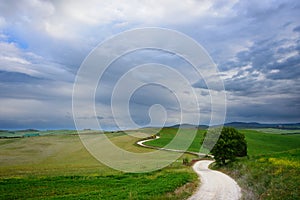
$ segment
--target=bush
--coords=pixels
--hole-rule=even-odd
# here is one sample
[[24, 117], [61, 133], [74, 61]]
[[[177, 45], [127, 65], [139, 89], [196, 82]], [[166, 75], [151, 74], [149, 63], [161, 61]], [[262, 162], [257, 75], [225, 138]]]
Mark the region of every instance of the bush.
[[236, 157], [248, 156], [247, 155], [247, 146], [244, 134], [243, 134], [239, 132], [235, 129], [230, 127], [224, 127], [222, 130], [220, 135], [216, 143], [212, 149], [211, 152], [213, 154], [217, 164], [221, 165], [225, 165], [227, 160], [228, 161], [234, 161]]
[[189, 165], [189, 160], [186, 156], [184, 159], [183, 157], [183, 165]]

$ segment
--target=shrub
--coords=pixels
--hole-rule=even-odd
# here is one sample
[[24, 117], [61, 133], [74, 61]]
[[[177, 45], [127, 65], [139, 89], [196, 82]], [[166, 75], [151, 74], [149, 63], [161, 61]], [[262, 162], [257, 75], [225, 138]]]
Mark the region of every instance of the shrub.
[[234, 161], [236, 157], [248, 156], [247, 155], [247, 145], [244, 134], [243, 134], [239, 132], [235, 129], [230, 127], [224, 127], [222, 130], [220, 135], [216, 143], [212, 149], [211, 152], [213, 154], [217, 164], [221, 165], [225, 165], [227, 160], [228, 161]]

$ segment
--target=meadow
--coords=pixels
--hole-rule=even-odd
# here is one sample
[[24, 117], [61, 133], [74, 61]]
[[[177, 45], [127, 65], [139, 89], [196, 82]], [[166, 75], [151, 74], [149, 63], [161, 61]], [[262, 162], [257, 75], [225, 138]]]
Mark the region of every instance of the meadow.
[[[129, 173], [123, 173], [112, 169], [102, 164], [91, 156], [84, 147], [75, 131], [64, 134], [58, 131], [52, 131], [51, 134], [45, 133], [41, 136], [20, 138], [0, 139], [0, 199], [182, 199], [191, 195], [198, 183], [197, 176], [190, 167], [182, 165], [182, 159], [161, 170], [155, 172], [139, 174]], [[140, 147], [135, 145], [138, 138], [127, 135], [121, 132], [115, 133], [107, 133], [113, 143], [129, 151], [138, 152], [147, 152], [153, 150]]]
[[267, 129], [266, 133], [262, 132], [263, 130], [256, 131], [254, 130], [240, 130], [245, 134], [248, 145], [249, 158], [241, 158], [227, 166], [218, 169], [232, 176], [241, 186], [243, 190], [244, 199], [263, 199], [282, 200], [280, 199], [291, 200], [300, 199], [300, 134], [282, 134], [282, 129], [277, 131], [273, 129], [271, 134]]
[[[292, 199], [300, 199], [300, 134], [297, 134], [300, 130], [293, 130], [291, 135], [291, 130], [273, 129], [266, 129], [265, 133], [263, 129], [252, 130], [240, 129], [239, 131], [245, 134], [248, 147], [248, 157], [243, 158], [239, 158], [234, 162], [223, 167], [220, 167], [212, 165], [212, 168], [223, 171], [233, 177], [239, 184], [242, 187], [243, 199]], [[160, 133], [160, 139], [148, 142], [146, 144], [162, 147], [174, 138], [175, 129], [165, 128]], [[191, 151], [199, 152], [200, 146], [200, 142], [194, 142], [189, 149]], [[196, 140], [200, 141], [203, 136], [204, 130], [199, 130], [197, 133]]]
[[[149, 141], [144, 144], [146, 144], [151, 146], [162, 147], [163, 147], [169, 143], [174, 137], [177, 132], [178, 129], [176, 128], [164, 128], [160, 130], [159, 134], [160, 138], [157, 140]], [[201, 142], [203, 138], [203, 136], [206, 130], [200, 129], [198, 129], [195, 137], [189, 148], [186, 150], [194, 152], [199, 152]], [[186, 128], [188, 129], [184, 129], [185, 134], [189, 134], [194, 132], [195, 130], [196, 129], [192, 129]], [[184, 148], [180, 146], [180, 144], [176, 146], [176, 149], [181, 149]]]
[[[197, 175], [193, 172], [191, 168], [182, 164], [183, 159], [193, 160], [196, 156], [185, 154], [170, 166], [155, 172], [139, 174], [118, 172], [104, 165], [92, 157], [84, 147], [75, 131], [64, 130], [58, 131], [40, 131], [39, 136], [31, 137], [0, 139], [0, 199], [183, 199], [191, 195], [198, 183]], [[248, 146], [248, 157], [239, 158], [234, 162], [223, 167], [211, 166], [228, 174], [237, 180], [242, 189], [244, 199], [300, 199], [299, 191], [300, 179], [300, 135], [295, 131], [291, 134], [286, 134], [282, 129], [266, 129], [252, 130], [240, 129], [245, 135]], [[136, 143], [139, 139], [138, 134], [148, 136], [152, 135], [156, 129], [145, 129], [136, 131], [120, 132], [105, 133], [115, 145], [132, 152], [148, 152], [153, 150], [137, 146]], [[173, 139], [177, 132], [177, 128], [164, 128], [159, 131], [160, 139], [147, 142], [146, 144], [161, 147], [165, 146]], [[199, 153], [200, 145], [205, 130], [197, 130], [197, 134], [188, 150]], [[184, 134], [189, 134], [196, 130], [186, 128]], [[89, 134], [102, 134], [94, 131], [85, 131]], [[16, 132], [20, 135], [28, 134], [28, 130], [24, 132]], [[12, 135], [2, 131], [2, 135]], [[178, 149], [182, 148], [178, 143]]]

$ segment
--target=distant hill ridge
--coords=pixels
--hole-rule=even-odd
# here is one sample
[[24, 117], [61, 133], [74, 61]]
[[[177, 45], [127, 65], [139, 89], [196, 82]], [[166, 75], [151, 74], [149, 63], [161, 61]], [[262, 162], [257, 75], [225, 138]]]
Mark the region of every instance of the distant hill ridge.
[[168, 126], [168, 128], [180, 128], [178, 127], [185, 128], [196, 128], [205, 129], [209, 127], [206, 125], [199, 125], [185, 124], [175, 124], [177, 125]]
[[[223, 125], [227, 127], [242, 128], [271, 128], [288, 129], [300, 129], [300, 123], [281, 123], [267, 124], [255, 122], [229, 122], [231, 123], [226, 123]], [[174, 128], [180, 128], [178, 127], [185, 128], [196, 128], [205, 129], [209, 127], [206, 125], [201, 125], [183, 124], [175, 124], [177, 125], [169, 126], [167, 127]]]

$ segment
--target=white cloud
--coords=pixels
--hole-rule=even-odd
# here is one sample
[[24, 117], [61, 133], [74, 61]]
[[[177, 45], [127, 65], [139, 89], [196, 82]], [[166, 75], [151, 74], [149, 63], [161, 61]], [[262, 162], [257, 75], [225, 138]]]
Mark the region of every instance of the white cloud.
[[2, 59], [2, 61], [6, 61], [20, 64], [32, 64], [26, 60], [22, 58], [15, 57], [1, 56], [0, 58], [0, 62]]
[[6, 22], [5, 18], [0, 16], [0, 29], [5, 27], [6, 26]]
[[[64, 112], [71, 112], [68, 108], [71, 104], [72, 83], [75, 72], [88, 52], [104, 39], [129, 28], [149, 26], [159, 26], [179, 30], [191, 36], [202, 43], [222, 69], [222, 75], [229, 89], [230, 102], [231, 108], [239, 112], [234, 116], [245, 115], [256, 105], [265, 105], [273, 100], [277, 102], [276, 106], [285, 105], [300, 105], [289, 100], [298, 98], [299, 94], [290, 95], [297, 92], [297, 78], [293, 81], [281, 80], [269, 80], [285, 74], [289, 79], [296, 77], [299, 72], [296, 68], [291, 69], [298, 64], [297, 55], [299, 33], [292, 30], [299, 26], [299, 6], [297, 1], [260, 1], [228, 0], [213, 1], [207, 0], [199, 1], [195, 0], [179, 1], [166, 0], [158, 2], [153, 0], [145, 1], [123, 1], [93, 0], [89, 1], [69, 0], [64, 1], [36, 0], [0, 1], [0, 71], [10, 72], [2, 73], [2, 77], [10, 73], [11, 77], [16, 72], [31, 76], [14, 75], [30, 81], [22, 84], [10, 77], [0, 83], [2, 97], [0, 101], [7, 107], [6, 111], [1, 107], [5, 113], [11, 112], [11, 118], [18, 116], [24, 119], [34, 115], [38, 119], [40, 115], [38, 111], [49, 113], [49, 118], [60, 118], [54, 112], [62, 116]], [[98, 114], [108, 124], [113, 121], [107, 103], [110, 99], [112, 79], [116, 81], [116, 76], [124, 72], [124, 68], [116, 68], [111, 71], [107, 79], [106, 88], [102, 88], [101, 109]], [[167, 59], [163, 64], [174, 66], [181, 73], [189, 77], [190, 82], [197, 82], [195, 72], [187, 68], [177, 60], [168, 60], [169, 56], [152, 54], [158, 64], [161, 60]], [[208, 90], [197, 88], [200, 108], [204, 113], [201, 117], [208, 123], [210, 111], [207, 107], [211, 104]], [[152, 98], [156, 98], [167, 105], [171, 98], [158, 93], [154, 89], [148, 91]], [[179, 116], [169, 103], [167, 107], [169, 112], [169, 122], [178, 123]], [[154, 79], [156, 73], [142, 73], [134, 74], [138, 80], [144, 81]], [[140, 104], [136, 105], [136, 115], [143, 120], [145, 115], [138, 109], [145, 110], [152, 101], [145, 105]], [[184, 110], [188, 115], [187, 121], [192, 121], [197, 114], [193, 108], [194, 104]], [[124, 60], [118, 64], [125, 67], [141, 63], [129, 57], [128, 61]], [[187, 101], [193, 96], [185, 91], [181, 91], [178, 95]], [[149, 98], [142, 94], [138, 102], [146, 103]], [[83, 97], [90, 89], [90, 85], [86, 85], [82, 93]], [[268, 113], [268, 108], [259, 107], [261, 114]], [[167, 81], [172, 83], [175, 78], [167, 73]], [[118, 48], [121, 44], [125, 45], [127, 41], [120, 41], [113, 48]], [[263, 93], [270, 95], [268, 99], [261, 97]], [[251, 107], [245, 106], [246, 102], [251, 102]], [[279, 41], [283, 44], [271, 44]], [[86, 113], [89, 117], [94, 113]], [[146, 34], [142, 37], [152, 37]], [[165, 42], [156, 40], [159, 44]], [[287, 67], [284, 63], [291, 63]], [[263, 69], [262, 65], [269, 66]], [[115, 53], [108, 50], [109, 54]], [[37, 82], [31, 83], [32, 79]], [[145, 55], [139, 58], [144, 59]], [[120, 119], [125, 117], [120, 115]], [[62, 108], [63, 112], [58, 111]]]
[[55, 63], [48, 61], [41, 57], [31, 52], [27, 52], [17, 47], [15, 43], [0, 42], [0, 70], [4, 71], [13, 72], [17, 72], [40, 78], [48, 78], [58, 80], [72, 81], [75, 75], [68, 71], [67, 67], [60, 64]]
[[198, 0], [178, 1], [167, 0], [159, 2], [153, 0], [147, 1], [141, 1], [135, 0], [130, 2], [121, 0], [113, 1], [106, 0], [100, 1], [95, 0], [89, 1], [68, 1], [47, 1], [31, 0], [29, 1], [19, 1], [17, 4], [13, 2], [9, 2], [6, 6], [0, 7], [3, 17], [3, 22], [7, 17], [8, 23], [12, 23], [18, 26], [23, 26], [23, 29], [30, 28], [48, 35], [52, 37], [67, 40], [83, 39], [86, 33], [86, 29], [96, 28], [107, 25], [116, 24], [117, 27], [130, 25], [147, 26], [163, 26], [166, 24], [180, 24], [189, 23], [200, 18], [205, 21], [208, 18], [220, 18], [227, 17], [231, 12], [231, 8], [236, 1], [228, 1], [222, 4], [208, 0], [196, 1]]
[[2, 127], [13, 128], [23, 127], [26, 128], [48, 128], [50, 127], [55, 128], [56, 126], [61, 127], [73, 127], [72, 119], [68, 116], [71, 111], [71, 106], [68, 101], [64, 101], [60, 100], [56, 101], [49, 101], [33, 99], [26, 99], [4, 98], [0, 98], [1, 110], [1, 114], [0, 119]]
[[[128, 2], [126, 1], [119, 0], [117, 1], [90, 1], [86, 2], [80, 1], [65, 1], [60, 5], [65, 16], [82, 23], [92, 25], [99, 25], [108, 24], [117, 21], [121, 21], [140, 22], [145, 24], [170, 23], [181, 23], [189, 21], [195, 17], [210, 14], [210, 9], [213, 3], [214, 2], [206, 0], [204, 1], [198, 1], [192, 0], [181, 2], [183, 1], [174, 1], [168, 0], [159, 2], [151, 0], [152, 1], [137, 1], [137, 0]], [[175, 16], [177, 20], [173, 20]]]

